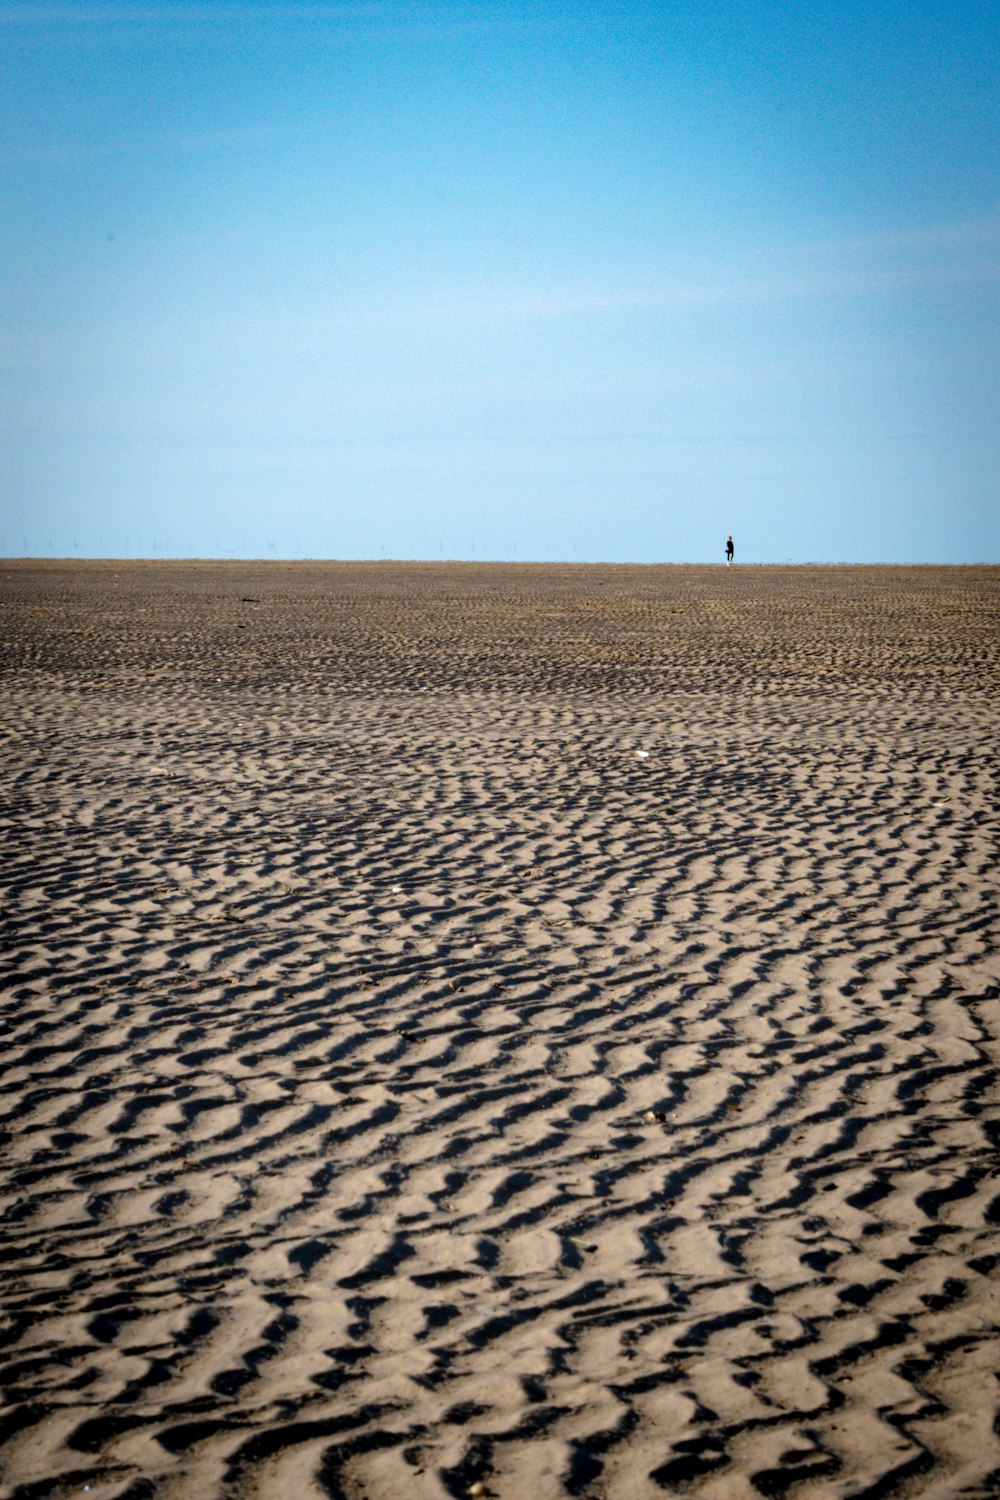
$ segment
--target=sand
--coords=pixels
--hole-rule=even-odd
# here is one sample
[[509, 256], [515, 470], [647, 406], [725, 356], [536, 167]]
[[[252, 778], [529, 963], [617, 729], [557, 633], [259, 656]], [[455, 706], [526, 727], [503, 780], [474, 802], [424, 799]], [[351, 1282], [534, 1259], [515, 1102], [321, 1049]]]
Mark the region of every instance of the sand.
[[1000, 1494], [997, 1181], [998, 907], [996, 760], [1000, 689], [1000, 569], [696, 567], [1, 563], [4, 954], [2, 1496], [419, 1500], [486, 1494], [511, 1500], [913, 1496], [950, 1500]]

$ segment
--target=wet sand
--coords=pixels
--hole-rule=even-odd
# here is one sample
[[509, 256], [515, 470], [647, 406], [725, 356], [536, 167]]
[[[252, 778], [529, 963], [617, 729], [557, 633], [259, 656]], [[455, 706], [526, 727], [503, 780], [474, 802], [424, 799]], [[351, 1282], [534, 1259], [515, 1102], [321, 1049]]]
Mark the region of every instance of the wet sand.
[[1000, 569], [121, 563], [0, 563], [5, 958], [0, 1251], [4, 1259], [0, 1496], [180, 1500], [391, 1500], [490, 1494], [509, 1500], [912, 1496], [985, 1500], [1000, 1493], [997, 1132]]

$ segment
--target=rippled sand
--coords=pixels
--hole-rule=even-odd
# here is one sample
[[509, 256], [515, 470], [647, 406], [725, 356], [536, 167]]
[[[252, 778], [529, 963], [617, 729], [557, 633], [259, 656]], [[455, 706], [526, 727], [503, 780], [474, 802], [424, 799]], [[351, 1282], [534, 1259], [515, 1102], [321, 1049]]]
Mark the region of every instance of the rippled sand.
[[244, 1500], [646, 1497], [993, 1497], [1000, 1493], [997, 1126], [998, 910], [996, 759], [1000, 693], [1000, 570], [0, 563], [6, 1037], [2, 1080], [3, 1496]]

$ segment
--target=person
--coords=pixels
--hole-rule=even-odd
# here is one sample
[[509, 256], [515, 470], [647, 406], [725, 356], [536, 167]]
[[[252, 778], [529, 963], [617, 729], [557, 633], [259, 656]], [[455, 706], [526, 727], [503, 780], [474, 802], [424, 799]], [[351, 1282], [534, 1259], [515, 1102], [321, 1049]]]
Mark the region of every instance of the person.
[[734, 556], [734, 548], [733, 539], [730, 534], [727, 539], [726, 548], [726, 556], [727, 566], [732, 564]]

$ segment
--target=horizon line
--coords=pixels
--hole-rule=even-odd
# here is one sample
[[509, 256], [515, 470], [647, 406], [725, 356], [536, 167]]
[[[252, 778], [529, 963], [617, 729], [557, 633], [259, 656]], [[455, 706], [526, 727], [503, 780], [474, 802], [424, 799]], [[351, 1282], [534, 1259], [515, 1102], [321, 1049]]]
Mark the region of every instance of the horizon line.
[[471, 567], [614, 569], [715, 568], [723, 570], [847, 568], [924, 568], [929, 569], [1000, 568], [1000, 560], [973, 559], [960, 562], [889, 560], [865, 561], [842, 559], [765, 560], [757, 559], [733, 562], [686, 559], [665, 559], [653, 562], [634, 560], [477, 558], [363, 557], [316, 557], [310, 556], [228, 557], [188, 554], [164, 556], [143, 556], [28, 554], [0, 554], [0, 567], [9, 564], [56, 564], [60, 565], [101, 564], [120, 566], [138, 565], [147, 566], [190, 564], [230, 567], [251, 566], [275, 567], [295, 565], [325, 567], [354, 566], [377, 567]]

